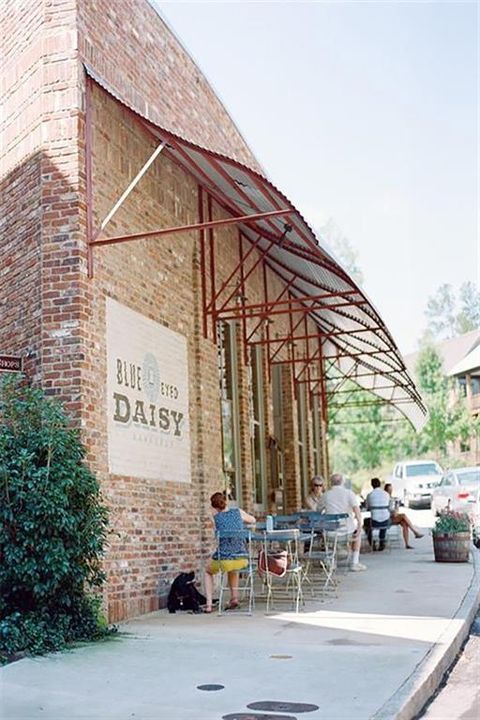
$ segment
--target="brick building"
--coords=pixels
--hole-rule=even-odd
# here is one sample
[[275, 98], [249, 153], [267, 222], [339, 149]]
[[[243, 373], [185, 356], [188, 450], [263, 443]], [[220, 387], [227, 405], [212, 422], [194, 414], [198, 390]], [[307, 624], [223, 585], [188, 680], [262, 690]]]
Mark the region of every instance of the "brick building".
[[226, 486], [232, 501], [263, 515], [273, 503], [284, 512], [299, 508], [313, 472], [327, 472], [326, 411], [330, 397], [341, 398], [346, 379], [373, 391], [375, 399], [397, 406], [414, 424], [421, 424], [425, 410], [395, 345], [375, 308], [317, 238], [287, 198], [267, 180], [251, 151], [199, 69], [147, 0], [51, 0], [37, 3], [5, 0], [0, 10], [2, 26], [2, 233], [0, 247], [0, 354], [22, 355], [27, 376], [62, 401], [83, 434], [90, 464], [98, 476], [111, 509], [112, 535], [107, 560], [109, 618], [114, 620], [157, 609], [173, 576], [181, 569], [200, 568], [210, 546], [209, 494]]

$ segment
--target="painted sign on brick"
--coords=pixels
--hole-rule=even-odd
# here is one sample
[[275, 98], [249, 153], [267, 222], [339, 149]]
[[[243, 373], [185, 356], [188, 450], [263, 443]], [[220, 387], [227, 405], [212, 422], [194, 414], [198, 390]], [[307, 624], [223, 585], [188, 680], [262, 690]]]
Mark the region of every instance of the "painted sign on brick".
[[107, 392], [109, 469], [111, 473], [166, 481], [191, 482], [188, 392], [188, 363], [186, 338], [107, 297], [106, 318], [107, 334]]

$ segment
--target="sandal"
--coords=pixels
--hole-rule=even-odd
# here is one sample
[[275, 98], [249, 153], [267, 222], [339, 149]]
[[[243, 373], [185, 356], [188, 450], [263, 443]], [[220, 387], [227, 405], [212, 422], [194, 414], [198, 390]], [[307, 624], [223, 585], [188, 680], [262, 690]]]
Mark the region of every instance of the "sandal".
[[203, 613], [207, 614], [211, 614], [212, 612], [212, 608], [210, 607], [204, 606], [203, 609]]
[[239, 608], [240, 606], [240, 605], [239, 601], [230, 601], [228, 605], [226, 606], [226, 610], [234, 610]]

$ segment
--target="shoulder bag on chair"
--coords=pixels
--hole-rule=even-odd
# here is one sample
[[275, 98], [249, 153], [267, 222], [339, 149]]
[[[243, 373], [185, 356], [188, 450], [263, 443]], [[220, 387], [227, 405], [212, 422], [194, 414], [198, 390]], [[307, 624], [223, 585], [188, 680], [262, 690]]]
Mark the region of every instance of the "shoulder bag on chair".
[[260, 549], [258, 556], [258, 562], [257, 566], [260, 577], [267, 572], [267, 562], [268, 564], [268, 572], [274, 575], [281, 577], [285, 575], [288, 567], [288, 555], [286, 550], [268, 552], [266, 559], [265, 549]]

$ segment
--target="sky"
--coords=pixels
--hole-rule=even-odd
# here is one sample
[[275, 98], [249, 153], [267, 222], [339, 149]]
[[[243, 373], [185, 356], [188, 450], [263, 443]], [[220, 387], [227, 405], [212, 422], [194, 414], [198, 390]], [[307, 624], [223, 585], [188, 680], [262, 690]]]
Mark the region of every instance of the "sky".
[[480, 285], [480, 256], [478, 232], [479, 106], [479, 6], [477, 2], [215, 2], [156, 2], [163, 16], [212, 85], [270, 179], [288, 196], [315, 229], [331, 217], [356, 250], [366, 292], [383, 317], [403, 353], [413, 352], [426, 325], [425, 308], [428, 299], [443, 282], [457, 288], [466, 280]]

